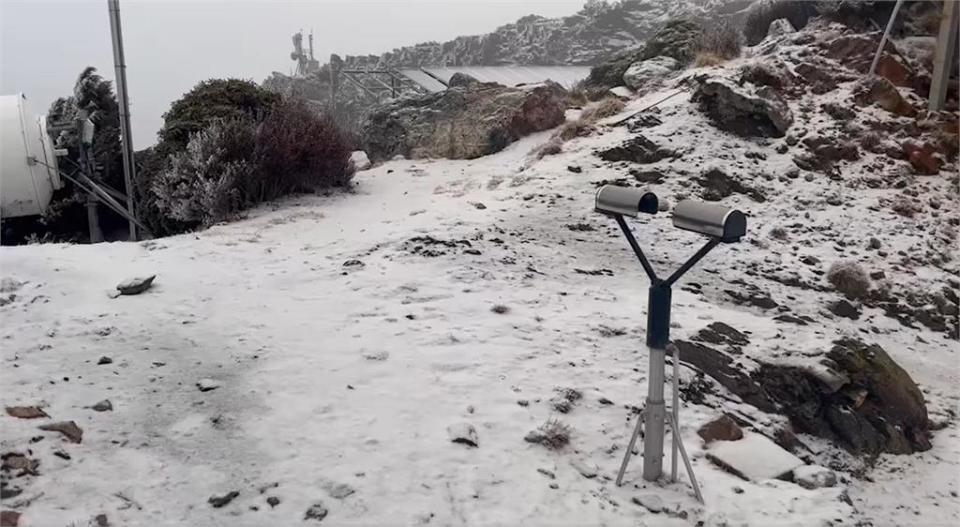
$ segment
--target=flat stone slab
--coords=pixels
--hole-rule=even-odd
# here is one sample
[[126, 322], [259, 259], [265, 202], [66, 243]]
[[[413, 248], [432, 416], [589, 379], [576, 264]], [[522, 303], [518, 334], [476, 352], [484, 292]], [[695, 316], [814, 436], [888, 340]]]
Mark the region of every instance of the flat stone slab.
[[789, 474], [796, 468], [805, 465], [803, 461], [764, 436], [756, 433], [745, 432], [743, 439], [735, 441], [714, 441], [707, 450], [707, 458], [724, 469], [744, 479], [751, 481], [756, 481], [781, 478]]

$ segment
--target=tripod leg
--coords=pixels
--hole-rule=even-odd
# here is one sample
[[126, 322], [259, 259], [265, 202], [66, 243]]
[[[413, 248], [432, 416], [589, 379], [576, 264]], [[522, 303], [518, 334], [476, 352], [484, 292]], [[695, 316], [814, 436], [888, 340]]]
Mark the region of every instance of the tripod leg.
[[[672, 421], [671, 428], [679, 427], [679, 371], [678, 350], [675, 345], [670, 345], [673, 347], [672, 354], [673, 369], [672, 382]], [[671, 472], [671, 481], [676, 483], [678, 471], [678, 459], [677, 461], [678, 445], [675, 438], [672, 445]]]
[[693, 471], [692, 467], [681, 439], [679, 431], [672, 421], [672, 416], [668, 412], [667, 419], [670, 423], [674, 442], [678, 447], [682, 456], [685, 466], [697, 499], [702, 505], [704, 502], [703, 497]]
[[644, 421], [644, 415], [645, 411], [642, 409], [638, 415], [636, 424], [627, 448], [616, 480], [616, 485], [621, 486], [623, 477], [624, 475], [637, 439], [641, 431]]

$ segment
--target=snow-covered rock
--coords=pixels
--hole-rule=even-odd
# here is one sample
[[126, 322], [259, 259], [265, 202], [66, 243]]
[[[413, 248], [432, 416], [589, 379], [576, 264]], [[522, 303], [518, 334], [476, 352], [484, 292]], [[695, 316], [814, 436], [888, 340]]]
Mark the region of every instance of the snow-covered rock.
[[835, 472], [827, 468], [817, 465], [805, 465], [793, 469], [793, 475], [794, 481], [801, 486], [808, 489], [814, 489], [826, 487], [832, 487], [836, 485], [837, 479]]
[[478, 447], [478, 437], [476, 429], [472, 424], [463, 422], [450, 425], [447, 429], [448, 436], [451, 442], [462, 443], [472, 447]]
[[707, 450], [707, 458], [734, 474], [750, 481], [760, 481], [768, 479], [778, 479], [790, 474], [796, 468], [802, 466], [804, 462], [769, 439], [760, 434], [749, 432], [744, 435], [743, 439], [736, 441], [714, 441]]
[[639, 90], [652, 81], [663, 79], [667, 77], [679, 68], [680, 64], [676, 59], [668, 56], [658, 56], [653, 58], [636, 62], [629, 67], [623, 76], [623, 81], [626, 86], [634, 90]]
[[366, 153], [366, 152], [360, 150], [352, 152], [351, 156], [351, 160], [356, 170], [361, 171], [369, 169], [371, 165], [371, 163]]
[[770, 23], [767, 34], [768, 37], [774, 37], [794, 33], [797, 31], [790, 22], [785, 18], [779, 18]]

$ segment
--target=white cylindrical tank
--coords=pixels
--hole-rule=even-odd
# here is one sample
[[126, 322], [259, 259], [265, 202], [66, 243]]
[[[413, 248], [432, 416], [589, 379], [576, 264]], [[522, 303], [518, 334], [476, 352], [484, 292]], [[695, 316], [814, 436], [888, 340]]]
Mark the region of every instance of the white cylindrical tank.
[[0, 96], [0, 217], [8, 218], [43, 214], [49, 205], [54, 190], [61, 188], [62, 184], [57, 167], [57, 161], [52, 139], [47, 132], [46, 115], [33, 115], [28, 108], [26, 96], [21, 94]]

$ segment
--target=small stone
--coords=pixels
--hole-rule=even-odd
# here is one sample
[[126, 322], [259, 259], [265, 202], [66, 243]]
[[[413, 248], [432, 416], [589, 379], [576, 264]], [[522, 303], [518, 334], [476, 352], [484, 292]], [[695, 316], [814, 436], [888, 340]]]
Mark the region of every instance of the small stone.
[[663, 510], [663, 502], [658, 496], [646, 494], [648, 495], [644, 495], [634, 496], [632, 499], [633, 502], [648, 509], [650, 512], [659, 513]]
[[744, 489], [742, 487], [738, 486], [734, 486], [732, 489], [735, 494], [742, 494], [744, 493]]
[[136, 295], [145, 291], [151, 287], [156, 275], [152, 275], [147, 277], [136, 277], [125, 280], [116, 286], [116, 289], [123, 295]]
[[582, 169], [580, 166], [570, 165], [568, 167], [567, 165], [567, 170], [572, 173], [582, 173]]
[[550, 483], [548, 487], [555, 490], [559, 488], [559, 485], [556, 483]]
[[801, 256], [800, 260], [803, 264], [814, 266], [820, 264], [820, 260], [814, 256], [810, 255], [806, 255], [802, 257]]
[[82, 439], [83, 431], [74, 421], [63, 421], [39, 426], [38, 428], [45, 431], [55, 431], [60, 433], [65, 436], [67, 440], [73, 443], [80, 443]]
[[98, 412], [111, 411], [113, 410], [112, 403], [107, 399], [98, 402], [89, 408], [93, 410]]
[[343, 267], [354, 267], [361, 268], [365, 266], [365, 264], [361, 261], [357, 259], [346, 260], [343, 264], [342, 263]]
[[276, 507], [280, 502], [279, 498], [275, 496], [271, 496], [266, 499], [267, 504], [272, 508]]
[[801, 486], [808, 489], [812, 489], [835, 486], [837, 482], [836, 474], [831, 470], [821, 466], [815, 465], [805, 465], [800, 467], [795, 468], [793, 472], [794, 481]]
[[868, 249], [877, 250], [881, 248], [881, 243], [877, 238], [873, 237], [871, 237], [868, 243]]
[[697, 434], [708, 444], [713, 441], [721, 440], [726, 441], [735, 441], [743, 438], [743, 434], [742, 430], [732, 418], [725, 414], [707, 423], [698, 429]]
[[505, 314], [510, 311], [508, 306], [497, 304], [497, 305], [492, 306], [491, 311], [498, 314]]
[[226, 494], [221, 496], [213, 496], [208, 499], [208, 503], [215, 508], [221, 508], [230, 503], [234, 499], [239, 496], [239, 491], [231, 491]]
[[16, 511], [8, 510], [0, 511], [0, 526], [5, 527], [17, 527], [21, 513]]
[[451, 442], [465, 444], [472, 447], [478, 447], [478, 438], [476, 430], [473, 425], [466, 423], [458, 423], [448, 427], [447, 430]]
[[328, 515], [328, 510], [324, 506], [322, 502], [317, 502], [308, 508], [303, 519], [307, 520], [311, 519], [321, 521]]
[[832, 303], [827, 308], [835, 315], [853, 320], [859, 320], [861, 312], [852, 304], [843, 298]]
[[596, 464], [586, 459], [574, 459], [569, 462], [584, 478], [591, 479], [596, 477], [599, 469]]
[[484, 210], [487, 208], [484, 203], [478, 202], [470, 202], [470, 204], [479, 210]]
[[886, 278], [885, 272], [883, 271], [874, 271], [869, 273], [870, 278], [874, 280], [881, 280]]
[[827, 204], [834, 206], [838, 206], [842, 204], [842, 201], [840, 197], [836, 195], [831, 195], [833, 196], [829, 196], [826, 200]]
[[598, 401], [600, 404], [605, 405], [613, 405], [614, 403], [609, 399], [605, 397], [601, 397]]
[[206, 392], [214, 390], [221, 387], [221, 383], [213, 379], [208, 378], [204, 378], [199, 380], [196, 384], [198, 388], [201, 392]]
[[339, 499], [343, 499], [355, 493], [355, 490], [350, 486], [344, 483], [327, 482], [324, 487], [327, 492], [332, 498]]
[[54, 451], [54, 455], [62, 459], [67, 460], [71, 460], [71, 456], [66, 452], [58, 449], [59, 450]]
[[112, 363], [113, 362], [112, 358], [111, 358], [107, 356], [101, 356], [98, 361], [96, 365], [107, 365]]
[[542, 468], [537, 468], [537, 471], [550, 479], [555, 479], [555, 473], [549, 470]]
[[94, 519], [96, 527], [110, 527], [107, 515], [105, 514], [98, 514]]
[[522, 399], [517, 401], [517, 404], [522, 407], [528, 407], [529, 405], [529, 401], [524, 399]]
[[18, 418], [25, 419], [29, 419], [49, 417], [42, 409], [37, 406], [17, 406], [13, 407], [6, 407], [5, 409], [8, 415]]

